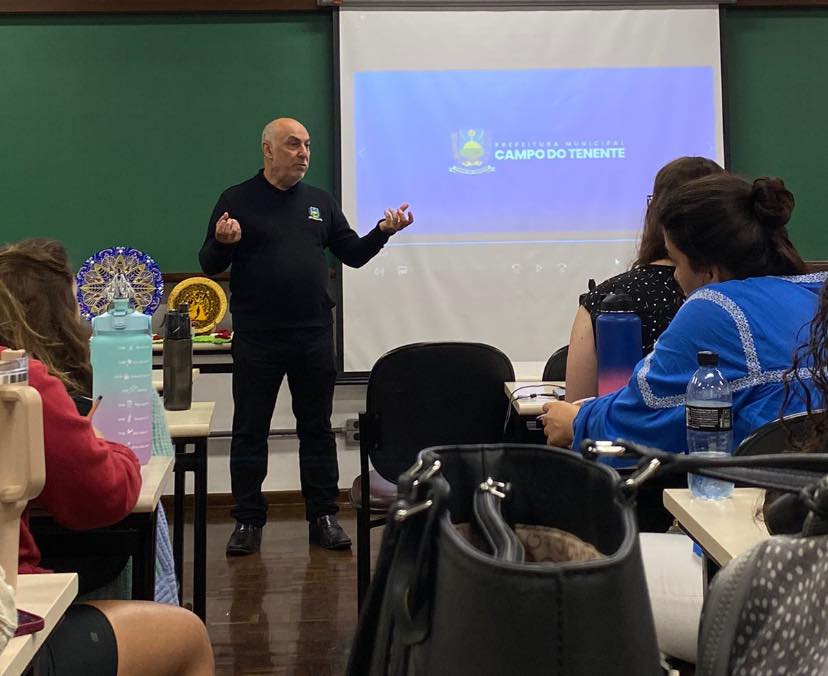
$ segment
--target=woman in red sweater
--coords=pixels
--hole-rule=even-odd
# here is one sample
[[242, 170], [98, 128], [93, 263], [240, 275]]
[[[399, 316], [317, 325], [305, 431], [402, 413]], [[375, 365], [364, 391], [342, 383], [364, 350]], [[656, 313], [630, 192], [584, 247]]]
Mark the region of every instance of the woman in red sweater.
[[[65, 248], [58, 241], [45, 238], [31, 238], [0, 247], [0, 280], [24, 309], [28, 326], [26, 350], [28, 355], [38, 360], [61, 381], [82, 415], [86, 415], [92, 403], [92, 373], [90, 359], [90, 324], [81, 318], [75, 288], [75, 277]], [[75, 571], [79, 575], [79, 598], [130, 599], [129, 573], [126, 569], [129, 557], [124, 555], [89, 555], [76, 546], [49, 547], [49, 541], [40, 541], [39, 532], [35, 528], [31, 533], [44, 554], [42, 566], [57, 571]], [[178, 588], [173, 567], [171, 545], [163, 508], [159, 505], [156, 539], [157, 546], [155, 600], [178, 605]], [[153, 402], [153, 453], [172, 454], [173, 450], [163, 417], [160, 401], [156, 395]]]
[[[195, 615], [183, 609], [151, 602], [131, 601], [98, 601], [73, 605], [44, 646], [39, 656], [39, 673], [61, 675], [87, 674], [121, 676], [136, 674], [207, 676], [215, 673], [212, 650], [205, 627]], [[43, 491], [35, 502], [46, 508], [58, 523], [69, 528], [86, 529], [112, 525], [127, 516], [136, 503], [141, 484], [139, 464], [130, 448], [99, 438], [89, 420], [79, 415], [62, 382], [48, 372], [44, 365], [33, 359], [29, 363], [29, 384], [38, 391], [42, 399], [46, 480]], [[0, 284], [0, 350], [26, 346], [31, 338], [23, 309], [4, 285]], [[40, 553], [29, 531], [27, 515], [24, 511], [20, 531], [19, 573], [46, 572], [39, 567]]]
[[[46, 484], [35, 502], [46, 509], [56, 522], [75, 530], [86, 530], [111, 525], [128, 516], [137, 501], [141, 487], [140, 467], [137, 459], [129, 447], [97, 437], [89, 420], [79, 415], [73, 401], [60, 381], [49, 375], [43, 364], [31, 358], [29, 365], [29, 382], [41, 395], [43, 408]], [[40, 553], [28, 529], [28, 508], [21, 521], [19, 568], [20, 574], [43, 572], [39, 567]], [[5, 336], [0, 335], [0, 342], [5, 342]]]

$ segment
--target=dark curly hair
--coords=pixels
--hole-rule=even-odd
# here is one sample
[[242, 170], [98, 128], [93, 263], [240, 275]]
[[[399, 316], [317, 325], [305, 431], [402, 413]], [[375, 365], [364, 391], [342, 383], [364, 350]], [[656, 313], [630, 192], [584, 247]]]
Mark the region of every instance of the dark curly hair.
[[656, 205], [657, 216], [671, 242], [687, 257], [692, 268], [696, 271], [716, 265], [721, 266], [736, 280], [758, 276], [803, 274], [806, 270], [806, 265], [790, 240], [786, 227], [795, 205], [794, 196], [779, 178], [759, 178], [752, 183], [731, 174], [717, 174], [696, 179], [674, 190]]
[[[803, 399], [810, 422], [810, 431], [804, 439], [796, 440], [789, 431], [789, 449], [801, 452], [814, 452], [823, 450], [828, 440], [828, 417], [813, 414], [825, 408], [828, 395], [828, 281], [820, 288], [818, 309], [809, 326], [808, 338], [794, 353], [791, 367], [784, 373], [784, 399], [780, 415], [784, 422], [784, 413], [789, 403], [795, 394]], [[810, 387], [806, 386], [806, 380], [810, 380]]]
[[[788, 433], [784, 452], [824, 452], [828, 441], [828, 418], [824, 415], [814, 415], [824, 408], [828, 394], [828, 283], [823, 283], [819, 295], [818, 309], [809, 326], [808, 338], [794, 353], [791, 367], [783, 374], [784, 397], [778, 418]], [[788, 497], [790, 502], [785, 513], [777, 509], [776, 522], [772, 534], [800, 532], [807, 509]], [[785, 421], [785, 412], [795, 395], [804, 401], [809, 424], [806, 435], [797, 437]], [[784, 492], [767, 489], [760, 512], [766, 522], [770, 521], [768, 515], [773, 505], [786, 496]], [[810, 380], [810, 387], [806, 385], [806, 380]], [[780, 514], [784, 514], [785, 518], [780, 520]]]

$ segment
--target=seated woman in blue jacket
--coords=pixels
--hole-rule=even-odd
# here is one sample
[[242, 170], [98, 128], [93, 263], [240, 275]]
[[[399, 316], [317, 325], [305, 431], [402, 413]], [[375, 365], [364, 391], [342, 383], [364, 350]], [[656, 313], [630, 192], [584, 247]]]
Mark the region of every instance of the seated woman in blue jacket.
[[[636, 367], [628, 385], [613, 393], [578, 405], [555, 401], [545, 405], [544, 427], [549, 445], [578, 447], [582, 439], [626, 439], [674, 452], [687, 450], [684, 411], [686, 386], [697, 365], [697, 351], [711, 350], [719, 354], [719, 367], [733, 389], [734, 445], [738, 445], [752, 430], [778, 417], [784, 402], [783, 372], [791, 366], [794, 351], [807, 335], [807, 327], [816, 312], [819, 289], [827, 274], [805, 274], [805, 263], [790, 241], [786, 228], [794, 206], [794, 198], [780, 179], [762, 178], [750, 183], [736, 176], [721, 174], [699, 178], [668, 194], [655, 208], [665, 232], [666, 249], [675, 266], [675, 278], [688, 298], [649, 354]], [[801, 396], [790, 397], [785, 414], [806, 409]], [[805, 376], [798, 387], [813, 387]]]

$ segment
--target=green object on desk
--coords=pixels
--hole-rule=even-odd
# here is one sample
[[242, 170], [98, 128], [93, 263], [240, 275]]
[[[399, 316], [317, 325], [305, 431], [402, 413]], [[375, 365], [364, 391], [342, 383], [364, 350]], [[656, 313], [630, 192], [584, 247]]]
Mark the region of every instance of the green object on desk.
[[231, 339], [225, 339], [210, 335], [202, 335], [200, 336], [194, 336], [192, 339], [194, 343], [223, 344], [232, 342]]

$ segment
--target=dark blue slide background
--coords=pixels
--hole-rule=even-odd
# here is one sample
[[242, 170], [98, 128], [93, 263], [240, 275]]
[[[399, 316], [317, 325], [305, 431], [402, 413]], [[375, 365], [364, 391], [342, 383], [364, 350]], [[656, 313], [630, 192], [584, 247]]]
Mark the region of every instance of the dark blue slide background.
[[[667, 161], [683, 155], [716, 156], [713, 70], [709, 67], [665, 67], [475, 71], [395, 71], [363, 72], [355, 75], [356, 176], [357, 219], [363, 230], [374, 225], [384, 209], [409, 200], [418, 220], [410, 236], [453, 240], [491, 236], [508, 240], [510, 235], [577, 236], [578, 232], [590, 237], [638, 230], [656, 171]], [[482, 164], [470, 170], [494, 169], [470, 174], [451, 170], [465, 167], [455, 150], [470, 138], [469, 129], [482, 141]], [[569, 148], [623, 148], [625, 159], [576, 159], [569, 157]], [[496, 159], [496, 151], [542, 150], [545, 159], [512, 160]], [[564, 159], [546, 159], [546, 151], [556, 143], [568, 156]]]

